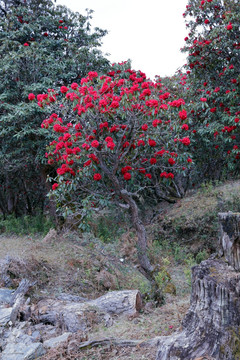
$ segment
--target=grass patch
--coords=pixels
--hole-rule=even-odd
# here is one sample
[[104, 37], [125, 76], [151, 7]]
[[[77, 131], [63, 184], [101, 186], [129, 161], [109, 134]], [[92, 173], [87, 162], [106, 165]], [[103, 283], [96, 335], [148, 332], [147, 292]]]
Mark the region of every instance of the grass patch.
[[54, 227], [52, 219], [43, 215], [44, 214], [39, 214], [35, 216], [27, 215], [17, 218], [13, 215], [8, 216], [5, 220], [1, 216], [0, 221], [0, 232], [6, 234], [21, 236], [28, 235], [32, 235], [39, 234], [46, 235], [50, 229]]

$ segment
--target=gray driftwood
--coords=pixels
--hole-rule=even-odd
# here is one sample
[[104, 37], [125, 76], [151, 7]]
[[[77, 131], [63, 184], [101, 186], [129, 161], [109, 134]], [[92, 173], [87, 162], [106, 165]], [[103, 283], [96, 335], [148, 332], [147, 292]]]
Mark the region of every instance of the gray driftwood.
[[235, 270], [239, 270], [239, 214], [228, 213], [226, 214], [219, 214], [221, 232], [220, 241], [225, 258], [219, 259], [210, 259], [203, 262], [199, 265], [192, 268], [192, 283], [191, 306], [184, 319], [182, 325], [182, 331], [167, 337], [161, 337], [158, 344], [157, 360], [191, 360], [204, 357], [219, 360], [235, 360], [240, 359], [240, 272]]
[[[79, 330], [85, 331], [90, 328], [96, 323], [103, 321], [106, 317], [106, 314], [113, 315], [131, 315], [140, 310], [142, 306], [141, 296], [138, 290], [125, 290], [121, 291], [112, 291], [94, 300], [83, 302], [77, 302], [61, 301], [53, 299], [45, 299], [39, 302], [33, 312], [32, 317], [41, 322], [61, 326], [65, 331], [75, 332]], [[109, 323], [109, 316], [108, 321]]]

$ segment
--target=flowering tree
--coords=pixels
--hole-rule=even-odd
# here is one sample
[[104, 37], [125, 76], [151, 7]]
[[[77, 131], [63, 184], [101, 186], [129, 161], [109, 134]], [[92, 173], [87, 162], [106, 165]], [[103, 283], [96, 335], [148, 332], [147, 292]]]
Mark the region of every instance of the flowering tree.
[[[98, 49], [106, 32], [100, 29], [91, 30], [90, 22], [91, 18], [91, 11], [85, 16], [72, 12], [64, 6], [55, 6], [51, 0], [14, 0], [10, 1], [0, 0], [0, 30], [1, 34], [0, 45], [0, 114], [1, 118], [0, 125], [0, 144], [1, 148], [0, 159], [1, 166], [0, 171], [0, 206], [8, 212], [13, 212], [17, 208], [17, 216], [27, 212], [31, 213], [39, 202], [38, 189], [42, 191], [40, 197], [43, 202], [43, 187], [38, 185], [42, 183], [40, 173], [46, 172], [46, 167], [41, 165], [41, 160], [44, 156], [41, 151], [45, 147], [46, 141], [45, 136], [41, 130], [40, 125], [44, 117], [43, 111], [35, 104], [29, 105], [28, 94], [32, 91], [39, 93], [44, 92], [53, 85], [63, 85], [80, 78], [88, 72], [90, 67], [94, 66], [98, 71], [108, 68], [108, 62]], [[25, 182], [30, 172], [35, 181]]]
[[240, 51], [239, 2], [235, 0], [201, 0], [197, 1], [189, 0], [185, 14], [189, 35], [185, 39], [186, 45], [183, 51], [188, 52], [188, 58], [187, 71], [189, 91], [193, 102], [193, 107], [191, 117], [196, 141], [194, 154], [199, 170], [203, 177], [218, 178], [222, 175], [224, 169], [239, 170], [239, 165], [240, 154], [239, 150], [240, 138], [239, 98], [240, 68]]
[[[138, 196], [149, 188], [161, 187], [162, 191], [174, 180], [176, 174], [185, 172], [192, 162], [188, 152], [190, 141], [187, 120], [187, 112], [184, 100], [172, 97], [170, 93], [163, 91], [161, 82], [154, 82], [147, 80], [144, 73], [131, 70], [126, 62], [114, 66], [107, 75], [99, 76], [97, 72], [89, 72], [87, 77], [81, 79], [80, 84], [74, 82], [68, 87], [62, 86], [58, 92], [54, 90], [47, 94], [38, 95], [39, 106], [52, 105], [53, 114], [42, 122], [42, 127], [51, 133], [52, 139], [47, 152], [48, 164], [58, 164], [57, 176], [52, 187], [53, 192], [57, 201], [65, 212], [79, 212], [82, 208], [80, 194], [85, 194], [91, 206], [97, 206], [98, 202], [103, 199], [129, 209], [138, 238], [138, 257], [142, 269], [150, 276], [153, 270], [147, 255], [147, 242], [145, 229], [139, 217]], [[33, 101], [35, 96], [32, 92], [28, 98]], [[55, 100], [50, 104], [50, 97]]]

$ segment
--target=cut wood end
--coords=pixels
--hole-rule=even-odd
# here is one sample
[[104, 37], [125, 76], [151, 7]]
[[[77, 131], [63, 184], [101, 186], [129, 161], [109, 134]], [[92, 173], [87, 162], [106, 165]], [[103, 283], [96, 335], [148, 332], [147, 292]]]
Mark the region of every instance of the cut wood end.
[[142, 300], [141, 293], [138, 291], [136, 295], [136, 302], [135, 307], [137, 312], [138, 310], [138, 312], [142, 309], [143, 305]]

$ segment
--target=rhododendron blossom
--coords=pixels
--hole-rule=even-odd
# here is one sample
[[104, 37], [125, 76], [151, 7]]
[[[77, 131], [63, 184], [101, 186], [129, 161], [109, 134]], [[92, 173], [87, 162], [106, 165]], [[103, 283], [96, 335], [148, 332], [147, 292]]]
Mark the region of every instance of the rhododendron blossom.
[[179, 112], [179, 116], [181, 120], [185, 120], [187, 118], [187, 114], [186, 110], [183, 110]]
[[33, 93], [29, 93], [28, 98], [30, 101], [34, 100], [35, 99], [35, 95]]
[[100, 181], [102, 178], [101, 174], [97, 173], [96, 174], [95, 173], [93, 177], [95, 181]]

